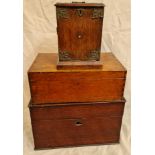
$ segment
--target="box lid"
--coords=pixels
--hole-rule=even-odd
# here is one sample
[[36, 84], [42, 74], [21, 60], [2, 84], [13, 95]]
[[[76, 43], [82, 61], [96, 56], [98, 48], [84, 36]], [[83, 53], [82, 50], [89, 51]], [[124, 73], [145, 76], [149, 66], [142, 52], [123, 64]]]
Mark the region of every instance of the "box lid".
[[37, 73], [58, 72], [89, 72], [87, 73], [94, 72], [102, 72], [102, 74], [105, 73], [105, 77], [115, 77], [124, 78], [126, 74], [126, 70], [125, 68], [113, 54], [108, 52], [109, 53], [102, 53], [101, 56], [103, 60], [103, 64], [102, 69], [86, 69], [66, 70], [58, 70], [57, 68], [58, 58], [58, 54], [56, 53], [39, 53], [29, 70], [28, 72], [30, 73], [34, 73], [39, 72]]
[[103, 7], [106, 6], [102, 3], [92, 3], [78, 2], [73, 2], [71, 3], [56, 3], [55, 6], [62, 7]]

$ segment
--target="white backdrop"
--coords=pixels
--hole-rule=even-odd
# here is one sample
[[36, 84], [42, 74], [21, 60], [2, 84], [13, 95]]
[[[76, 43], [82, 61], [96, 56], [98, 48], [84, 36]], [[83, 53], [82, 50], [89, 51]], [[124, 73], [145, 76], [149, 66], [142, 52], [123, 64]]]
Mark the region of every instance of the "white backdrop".
[[28, 107], [28, 103], [30, 99], [30, 94], [28, 80], [27, 76], [27, 72], [30, 66], [38, 53], [42, 53], [57, 52], [58, 50], [57, 40], [56, 25], [56, 16], [54, 3], [59, 2], [73, 2], [70, 0], [24, 0], [24, 80], [24, 130], [24, 155], [105, 155], [130, 155], [130, 0], [85, 0], [85, 2], [101, 2], [106, 5], [105, 10], [103, 25], [102, 42], [101, 48], [103, 52], [113, 52], [116, 56], [126, 68], [128, 72], [127, 77], [124, 96], [127, 100], [125, 108], [123, 120], [122, 124], [120, 144], [83, 147], [81, 147], [56, 149], [52, 150], [36, 151], [33, 150], [33, 139], [32, 135], [30, 119]]

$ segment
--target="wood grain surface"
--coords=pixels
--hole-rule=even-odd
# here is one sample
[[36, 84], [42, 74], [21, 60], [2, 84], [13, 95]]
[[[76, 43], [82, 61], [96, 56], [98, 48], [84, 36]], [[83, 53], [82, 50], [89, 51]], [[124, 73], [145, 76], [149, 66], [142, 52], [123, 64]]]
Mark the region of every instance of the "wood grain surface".
[[[101, 17], [93, 18], [93, 13], [95, 8], [98, 11], [96, 12], [101, 11], [104, 15], [104, 5], [102, 4], [96, 4], [90, 3], [92, 4], [82, 3], [76, 3], [64, 4], [58, 3], [60, 4], [56, 4], [57, 20], [58, 45], [59, 53], [59, 60], [62, 61], [76, 61], [78, 60], [83, 61], [90, 60], [90, 59], [99, 61], [100, 59], [101, 40], [102, 36], [102, 31], [103, 17]], [[98, 56], [93, 55], [92, 57], [90, 53], [94, 51], [99, 51], [99, 52]], [[66, 54], [65, 59], [61, 58], [61, 52]]]
[[110, 100], [115, 100], [122, 99], [123, 95], [124, 88], [126, 76], [126, 70], [113, 55], [112, 53], [108, 53], [102, 54], [103, 60], [104, 58], [104, 63], [102, 69], [74, 70], [57, 70], [56, 65], [57, 59], [56, 54], [49, 54], [43, 53], [45, 54], [39, 54], [33, 64], [28, 73], [32, 102], [38, 104], [43, 104], [52, 102], [56, 103], [63, 102], [82, 102]]
[[35, 149], [49, 148], [56, 147], [72, 146], [85, 145], [114, 143], [119, 142], [119, 137], [125, 100], [121, 100], [119, 101], [106, 102], [96, 103], [82, 103], [76, 104], [72, 103], [68, 104], [55, 104], [35, 105], [30, 102], [30, 108], [31, 120], [33, 132], [34, 139]]
[[57, 65], [57, 69], [63, 70], [67, 70], [80, 69], [102, 69], [103, 61], [99, 60], [101, 61], [59, 61]]

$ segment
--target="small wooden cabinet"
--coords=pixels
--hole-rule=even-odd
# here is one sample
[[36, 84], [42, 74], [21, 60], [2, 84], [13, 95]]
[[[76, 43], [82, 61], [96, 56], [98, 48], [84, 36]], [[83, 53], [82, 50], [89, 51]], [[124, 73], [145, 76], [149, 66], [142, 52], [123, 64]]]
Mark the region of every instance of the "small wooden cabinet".
[[59, 61], [99, 61], [100, 59], [101, 40], [102, 34], [102, 28], [104, 13], [104, 4], [100, 3], [58, 3], [54, 6], [56, 6], [57, 26], [58, 39], [59, 57]]

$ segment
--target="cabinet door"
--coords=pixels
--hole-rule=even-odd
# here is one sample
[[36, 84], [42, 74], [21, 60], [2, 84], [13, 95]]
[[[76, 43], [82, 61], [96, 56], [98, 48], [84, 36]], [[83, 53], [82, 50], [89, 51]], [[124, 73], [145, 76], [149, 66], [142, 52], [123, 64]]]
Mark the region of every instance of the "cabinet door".
[[99, 60], [100, 58], [100, 49], [101, 45], [102, 29], [103, 17], [104, 7], [100, 8], [90, 7], [92, 8], [78, 7], [73, 8], [65, 7], [57, 7], [57, 25], [58, 37], [59, 55], [59, 59], [60, 61], [79, 60]]

